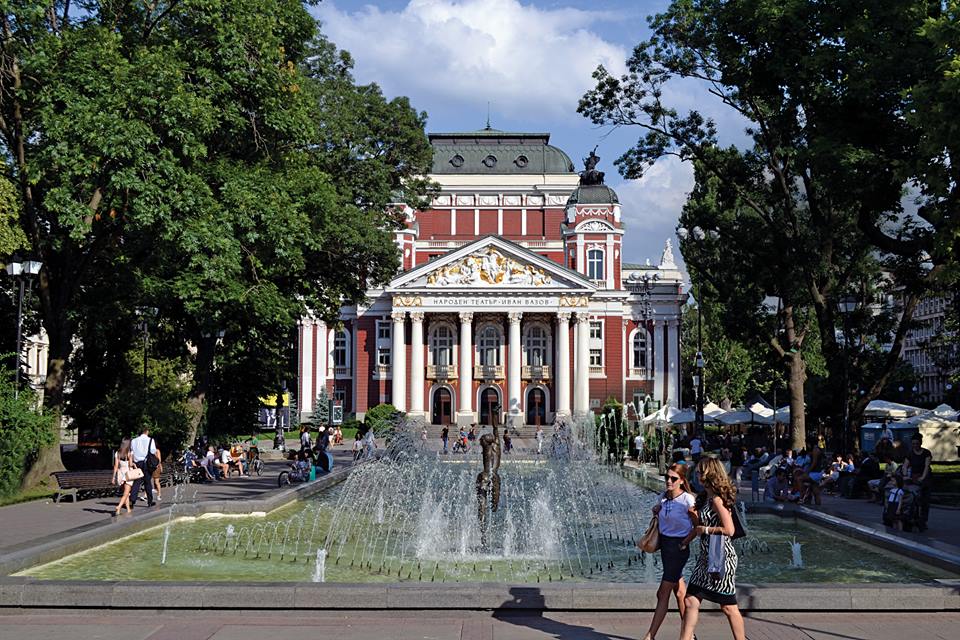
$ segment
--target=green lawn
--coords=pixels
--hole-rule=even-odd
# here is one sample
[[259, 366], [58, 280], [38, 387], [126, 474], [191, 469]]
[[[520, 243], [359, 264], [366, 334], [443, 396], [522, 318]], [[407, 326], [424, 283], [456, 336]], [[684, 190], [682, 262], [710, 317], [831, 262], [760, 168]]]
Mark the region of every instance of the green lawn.
[[931, 468], [934, 474], [956, 475], [960, 476], [960, 463], [932, 463]]
[[19, 491], [9, 496], [4, 497], [0, 497], [0, 506], [5, 506], [25, 502], [50, 498], [54, 495], [55, 487], [42, 484], [27, 491]]

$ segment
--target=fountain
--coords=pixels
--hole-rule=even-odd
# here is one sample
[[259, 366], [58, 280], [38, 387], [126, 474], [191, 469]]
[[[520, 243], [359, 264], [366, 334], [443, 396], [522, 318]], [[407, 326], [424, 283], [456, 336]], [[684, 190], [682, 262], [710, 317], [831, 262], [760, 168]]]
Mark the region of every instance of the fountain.
[[802, 569], [804, 566], [802, 557], [801, 544], [796, 541], [796, 537], [795, 536], [790, 544], [791, 552], [791, 560], [790, 567], [796, 569]]
[[[197, 518], [170, 518], [160, 527], [111, 542], [111, 555], [130, 558], [137, 573], [150, 573], [154, 580], [381, 582], [498, 582], [535, 584], [561, 581], [658, 582], [660, 570], [660, 554], [637, 554], [635, 539], [646, 527], [655, 496], [596, 454], [600, 432], [592, 416], [558, 419], [543, 455], [516, 453], [497, 462], [494, 430], [479, 434], [483, 455], [441, 456], [421, 448], [418, 432], [398, 422], [387, 436], [386, 445], [352, 469], [345, 481], [303, 502], [294, 502], [270, 514], [205, 515]], [[795, 523], [751, 517], [749, 535], [735, 542], [742, 557], [738, 577], [745, 580], [804, 582], [817, 571], [785, 567], [766, 551], [793, 537], [794, 567], [804, 567], [800, 554], [801, 541], [823, 540], [826, 533]], [[849, 581], [898, 581], [928, 575], [838, 540], [835, 544], [807, 546], [810, 566], [833, 566]], [[102, 554], [82, 552], [30, 569], [22, 574], [41, 578], [126, 579], [131, 567], [98, 561]], [[877, 565], [888, 572], [878, 577]], [[495, 478], [500, 477], [498, 497]]]

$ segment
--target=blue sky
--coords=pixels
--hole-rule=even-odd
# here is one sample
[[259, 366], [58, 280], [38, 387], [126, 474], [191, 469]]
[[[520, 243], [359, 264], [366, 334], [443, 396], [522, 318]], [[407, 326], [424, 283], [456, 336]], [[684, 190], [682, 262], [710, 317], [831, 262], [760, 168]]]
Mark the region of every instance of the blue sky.
[[[596, 0], [590, 3], [561, 0], [326, 0], [310, 10], [322, 21], [321, 30], [340, 47], [349, 51], [356, 61], [355, 76], [360, 83], [377, 82], [388, 96], [407, 95], [417, 109], [428, 112], [428, 131], [472, 130], [484, 127], [489, 100], [491, 126], [507, 131], [549, 131], [552, 143], [566, 151], [577, 164], [596, 144], [608, 182], [620, 195], [628, 231], [623, 257], [630, 262], [658, 261], [665, 239], [673, 236], [679, 212], [692, 185], [692, 169], [673, 158], [660, 161], [639, 181], [624, 181], [611, 163], [637, 140], [639, 130], [600, 130], [575, 112], [578, 99], [593, 84], [590, 75], [599, 63], [618, 73], [635, 45], [649, 35], [646, 16], [662, 10], [669, 3], [665, 0]], [[726, 115], [695, 85], [675, 87], [670, 97], [679, 109], [696, 107], [718, 118], [722, 129]]]

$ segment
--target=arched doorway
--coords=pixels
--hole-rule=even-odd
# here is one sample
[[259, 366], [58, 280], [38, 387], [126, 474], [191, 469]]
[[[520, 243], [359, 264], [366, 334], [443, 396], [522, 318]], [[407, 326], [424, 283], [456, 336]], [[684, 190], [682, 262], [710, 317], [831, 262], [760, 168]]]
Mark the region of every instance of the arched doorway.
[[453, 412], [452, 395], [449, 389], [445, 387], [440, 387], [434, 392], [431, 417], [431, 423], [437, 425], [451, 425]]
[[531, 425], [542, 425], [546, 424], [546, 415], [547, 399], [543, 389], [538, 387], [534, 387], [528, 390], [526, 402], [526, 424]]
[[498, 415], [501, 402], [499, 390], [495, 387], [490, 386], [484, 389], [480, 394], [479, 409], [479, 422], [483, 425], [492, 426], [494, 416]]

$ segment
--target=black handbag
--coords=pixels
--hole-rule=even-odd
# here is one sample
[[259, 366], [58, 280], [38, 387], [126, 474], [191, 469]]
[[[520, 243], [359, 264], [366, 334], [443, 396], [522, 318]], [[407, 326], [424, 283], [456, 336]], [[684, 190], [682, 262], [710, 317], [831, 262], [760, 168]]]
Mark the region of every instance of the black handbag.
[[151, 448], [155, 447], [152, 437], [148, 446], [148, 452], [143, 462], [145, 469], [146, 476], [152, 476], [153, 472], [159, 467], [159, 460], [155, 453], [150, 452]]
[[730, 539], [735, 540], [746, 536], [746, 531], [741, 521], [740, 512], [735, 501], [733, 508], [731, 510], [734, 527], [734, 532]]

